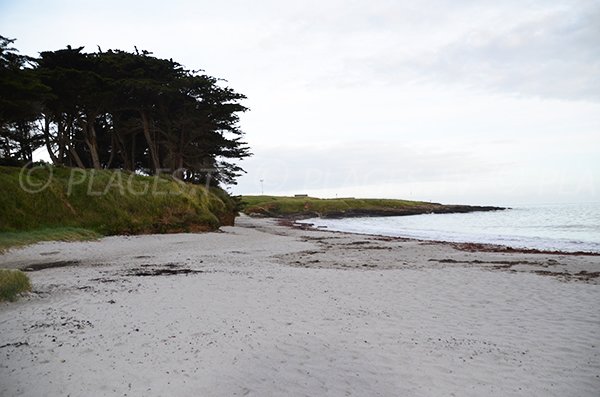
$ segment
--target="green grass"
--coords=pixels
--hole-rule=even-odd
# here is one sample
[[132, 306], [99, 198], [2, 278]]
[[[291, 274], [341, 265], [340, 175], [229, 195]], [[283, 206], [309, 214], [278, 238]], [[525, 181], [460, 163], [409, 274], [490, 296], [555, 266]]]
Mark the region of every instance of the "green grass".
[[[192, 232], [213, 230], [224, 224], [232, 224], [235, 214], [235, 201], [220, 189], [182, 183], [169, 178], [156, 178], [124, 172], [104, 170], [100, 171], [74, 169], [59, 167], [45, 167], [22, 173], [21, 169], [12, 167], [0, 167], [0, 232], [9, 233], [0, 239], [4, 241], [17, 241], [46, 239], [53, 236], [63, 238], [75, 235], [77, 239], [92, 236], [82, 229], [101, 235], [182, 232]], [[35, 193], [32, 186], [42, 187], [48, 180], [48, 186]], [[32, 232], [23, 234], [17, 232]]]
[[24, 273], [18, 270], [4, 269], [0, 269], [0, 301], [14, 301], [18, 294], [31, 290], [31, 284], [28, 276]]
[[364, 199], [354, 198], [322, 199], [310, 197], [261, 196], [242, 196], [242, 211], [251, 215], [280, 216], [290, 216], [306, 214], [312, 214], [327, 215], [333, 213], [340, 213], [357, 210], [376, 210], [389, 211], [405, 209], [428, 208], [439, 205], [425, 202], [390, 199]]
[[10, 248], [32, 244], [43, 241], [85, 241], [94, 240], [102, 236], [98, 233], [88, 229], [72, 227], [63, 227], [59, 228], [51, 228], [39, 229], [28, 231], [4, 232], [0, 232], [0, 254]]

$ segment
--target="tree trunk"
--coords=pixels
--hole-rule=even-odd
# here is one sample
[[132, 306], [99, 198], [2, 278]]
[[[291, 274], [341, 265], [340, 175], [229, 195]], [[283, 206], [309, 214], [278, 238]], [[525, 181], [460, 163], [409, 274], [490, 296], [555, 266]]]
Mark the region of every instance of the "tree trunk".
[[131, 157], [130, 162], [131, 160], [131, 171], [135, 171], [136, 167], [136, 137], [134, 134], [131, 139]]
[[155, 174], [158, 174], [160, 171], [160, 162], [156, 146], [150, 130], [150, 124], [149, 119], [145, 111], [140, 111], [142, 121], [142, 125], [145, 137], [148, 145]]
[[74, 148], [70, 145], [69, 146], [69, 152], [76, 163], [78, 167], [83, 169], [86, 168], [81, 159]]
[[65, 138], [65, 130], [64, 125], [61, 121], [57, 121], [57, 130], [58, 152], [58, 157], [60, 165], [64, 164], [65, 158], [66, 147]]
[[47, 150], [50, 157], [54, 165], [59, 165], [63, 162], [61, 160], [59, 163], [59, 159], [55, 154], [52, 149], [50, 139], [50, 121], [49, 117], [45, 116], [44, 117], [44, 125], [42, 128], [42, 130], [44, 134], [44, 139]]
[[89, 117], [86, 123], [86, 127], [85, 142], [89, 149], [92, 161], [93, 169], [101, 169], [100, 158], [99, 160], [98, 150], [97, 137], [94, 125], [94, 121], [95, 117]]
[[118, 147], [119, 153], [124, 165], [124, 168], [127, 170], [132, 171], [132, 168], [130, 164], [129, 159], [127, 152], [126, 147], [122, 139], [118, 134], [115, 138], [116, 143]]
[[173, 156], [173, 177], [182, 181], [184, 176], [184, 172], [183, 168], [184, 164], [183, 154], [181, 153], [174, 153]]
[[117, 143], [116, 145], [116, 140], [114, 134], [111, 134], [111, 138], [110, 155], [107, 163], [106, 166], [107, 169], [110, 169], [113, 161], [114, 159], [115, 153], [117, 149], [116, 150]]

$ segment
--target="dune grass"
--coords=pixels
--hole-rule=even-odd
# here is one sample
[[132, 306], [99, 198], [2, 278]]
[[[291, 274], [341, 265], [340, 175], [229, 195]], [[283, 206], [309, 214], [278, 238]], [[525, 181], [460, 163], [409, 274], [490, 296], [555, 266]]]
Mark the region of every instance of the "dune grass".
[[0, 269], [0, 301], [14, 301], [19, 294], [31, 290], [31, 283], [27, 275], [19, 270], [5, 269]]
[[73, 227], [61, 227], [59, 228], [46, 228], [27, 231], [5, 232], [0, 232], [0, 254], [11, 248], [18, 247], [45, 241], [86, 241], [98, 239], [102, 235], [92, 230]]
[[13, 167], [0, 167], [0, 231], [4, 234], [0, 239], [5, 246], [13, 241], [38, 241], [50, 239], [85, 239], [105, 235], [208, 231], [233, 222], [236, 206], [234, 201], [224, 190], [179, 182], [167, 177], [150, 177], [127, 172], [107, 170], [97, 171], [55, 167], [41, 167], [26, 171]]

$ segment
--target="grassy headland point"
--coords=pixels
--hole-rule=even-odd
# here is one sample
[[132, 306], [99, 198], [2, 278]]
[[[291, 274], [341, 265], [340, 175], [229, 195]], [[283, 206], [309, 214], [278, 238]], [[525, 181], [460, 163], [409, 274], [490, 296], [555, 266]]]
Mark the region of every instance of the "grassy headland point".
[[480, 211], [491, 211], [505, 209], [500, 207], [483, 206], [451, 205], [419, 201], [413, 201], [394, 199], [376, 199], [346, 198], [324, 199], [309, 197], [263, 196], [242, 196], [242, 212], [252, 216], [302, 218], [313, 217], [334, 218], [372, 216], [392, 216], [413, 215], [431, 213], [462, 213]]

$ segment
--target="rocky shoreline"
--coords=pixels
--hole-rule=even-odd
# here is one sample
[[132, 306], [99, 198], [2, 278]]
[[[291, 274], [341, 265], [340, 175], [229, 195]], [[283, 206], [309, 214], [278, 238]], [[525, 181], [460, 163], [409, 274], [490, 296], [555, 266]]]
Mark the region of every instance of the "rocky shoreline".
[[434, 204], [429, 205], [401, 208], [377, 209], [352, 209], [344, 211], [337, 211], [323, 214], [318, 216], [325, 218], [334, 219], [354, 217], [373, 217], [396, 216], [402, 216], [428, 214], [441, 214], [460, 213], [483, 212], [507, 210], [503, 207], [486, 206], [452, 205]]

